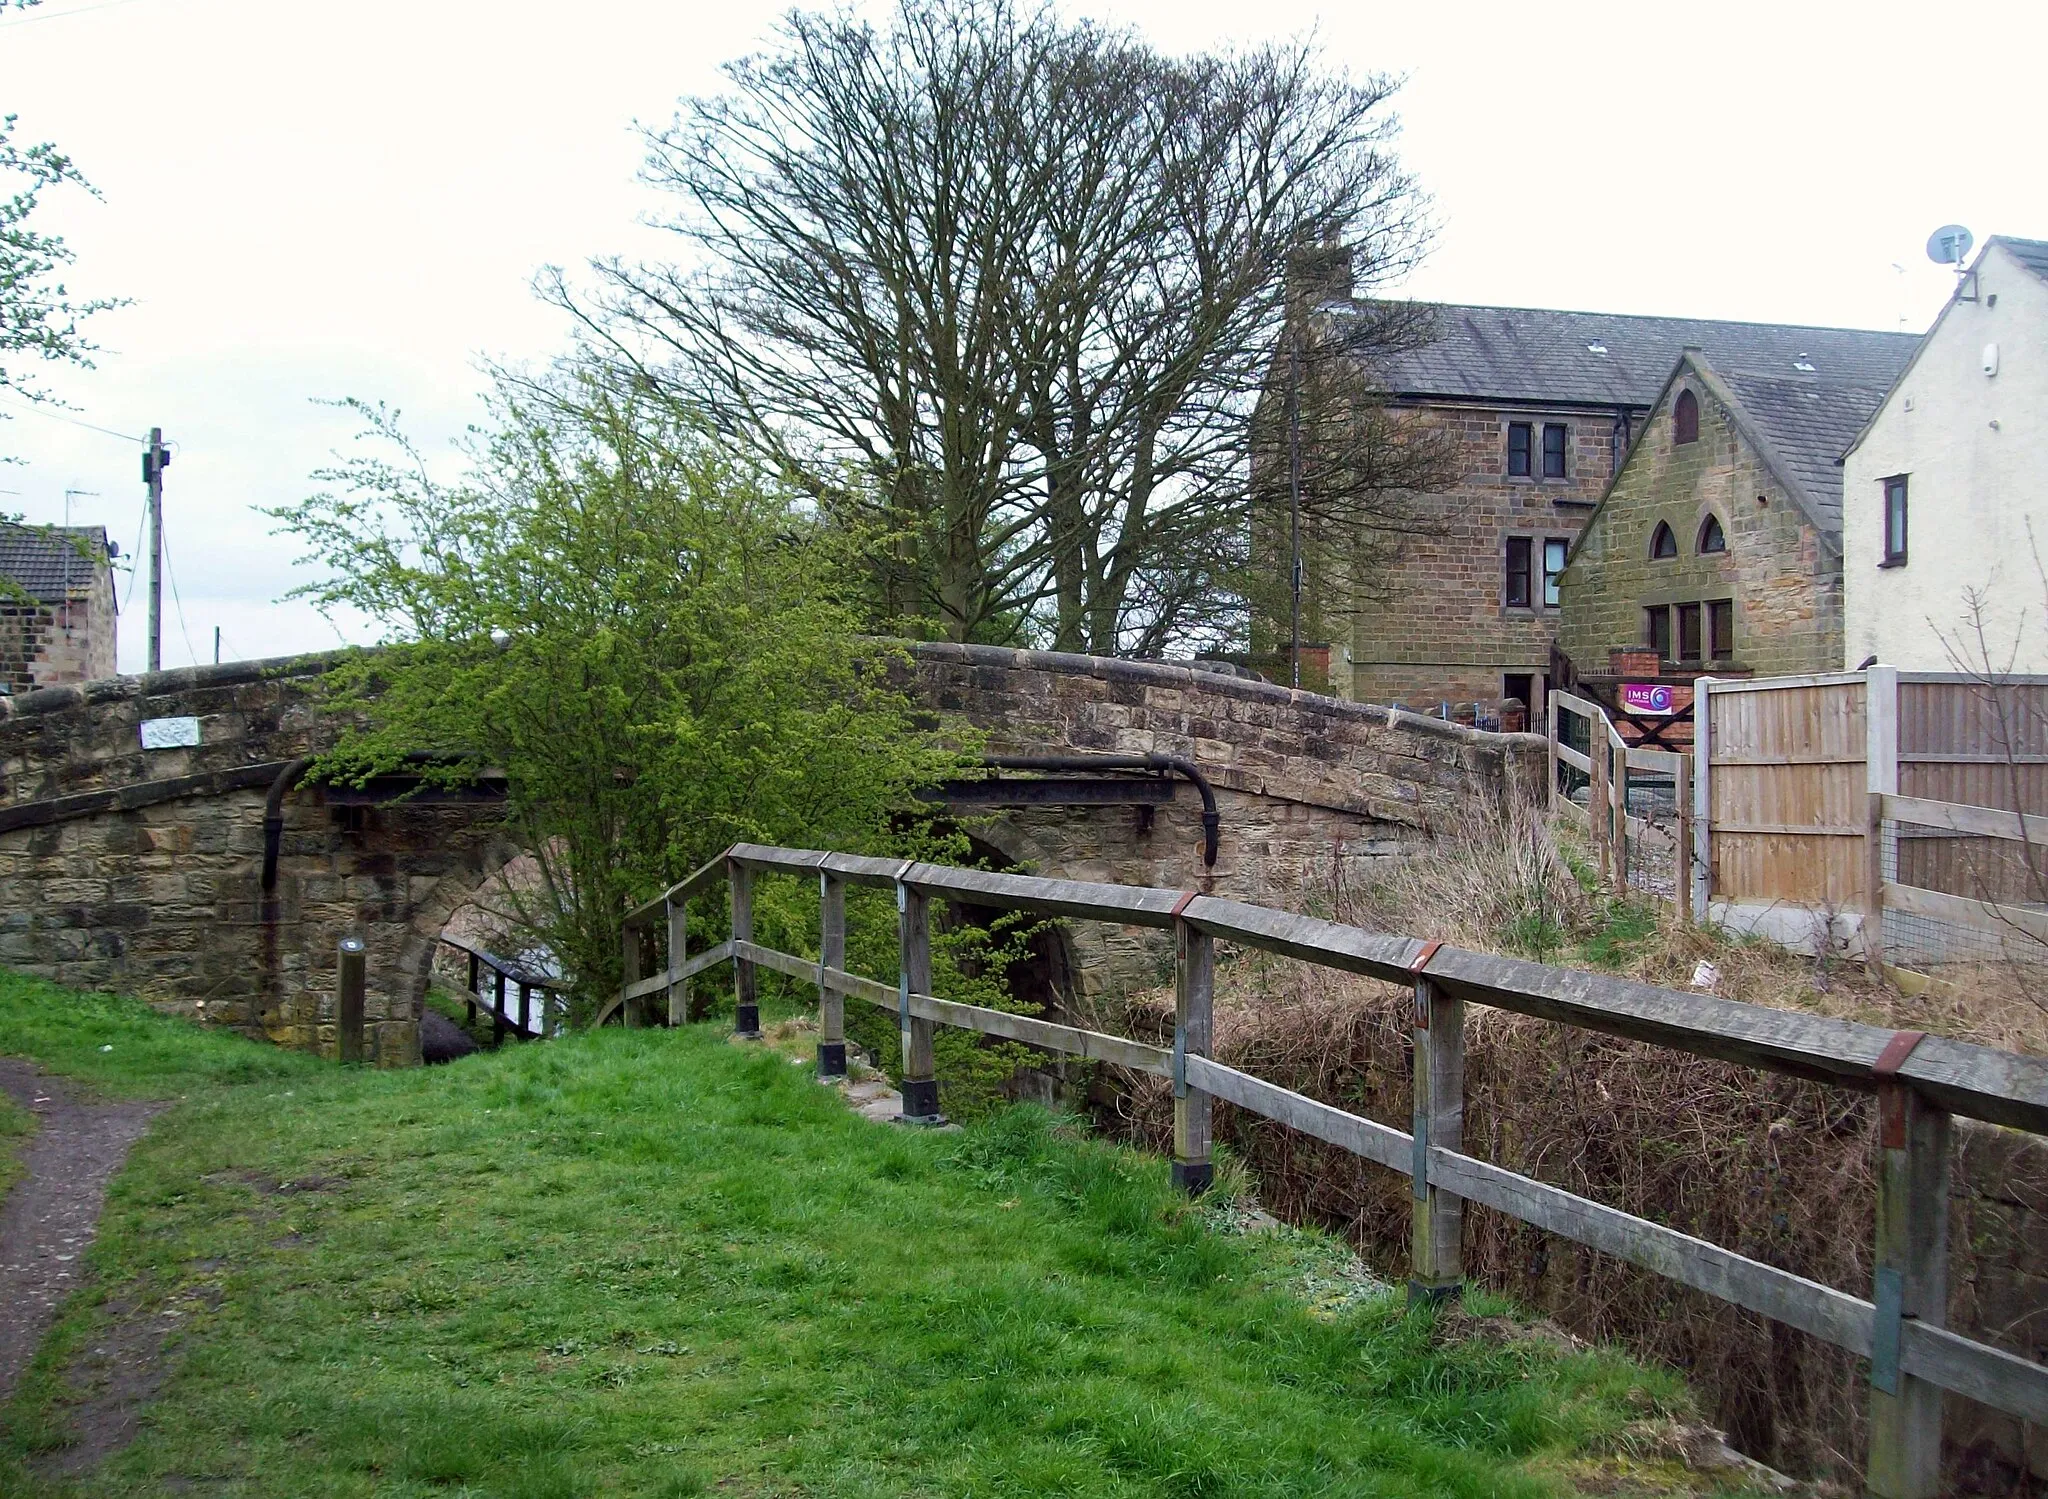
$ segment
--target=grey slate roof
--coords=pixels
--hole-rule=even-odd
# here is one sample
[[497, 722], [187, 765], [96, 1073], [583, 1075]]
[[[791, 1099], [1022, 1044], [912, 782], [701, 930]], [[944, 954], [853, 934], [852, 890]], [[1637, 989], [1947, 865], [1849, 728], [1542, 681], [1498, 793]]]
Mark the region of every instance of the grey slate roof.
[[0, 523], [0, 575], [43, 604], [63, 602], [67, 577], [74, 597], [92, 584], [96, 567], [104, 564], [108, 542], [104, 527], [38, 527]]
[[1990, 243], [2002, 246], [2027, 268], [2044, 280], [2048, 280], [2048, 241], [2020, 239], [2006, 236], [1994, 236]]
[[[1789, 482], [1800, 488], [1817, 525], [1839, 532], [1842, 476], [1838, 461], [1878, 407], [1920, 343], [1918, 334], [1677, 318], [1438, 304], [1435, 338], [1420, 348], [1371, 358], [1370, 369], [1382, 387], [1397, 395], [1544, 404], [1645, 408], [1653, 406], [1685, 350], [1697, 350], [1773, 450]], [[1336, 303], [1325, 310], [1340, 319], [1357, 314]]]
[[1385, 388], [1400, 395], [1645, 407], [1653, 403], [1684, 349], [1697, 348], [1723, 375], [1805, 376], [1798, 363], [1812, 363], [1811, 379], [1889, 387], [1920, 342], [1918, 334], [1550, 310], [1436, 304], [1436, 338], [1421, 348], [1373, 359], [1372, 371]]

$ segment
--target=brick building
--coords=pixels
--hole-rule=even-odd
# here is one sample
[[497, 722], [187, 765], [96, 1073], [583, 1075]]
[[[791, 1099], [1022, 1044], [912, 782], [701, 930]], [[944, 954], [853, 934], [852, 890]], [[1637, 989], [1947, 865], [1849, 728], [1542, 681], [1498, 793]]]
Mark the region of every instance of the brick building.
[[1328, 689], [1355, 700], [1433, 708], [1439, 701], [1521, 698], [1540, 714], [1562, 609], [1560, 582], [1571, 549], [1642, 430], [1683, 351], [1694, 348], [1730, 376], [1800, 380], [1805, 365], [1817, 372], [1854, 368], [1887, 386], [1917, 345], [1916, 335], [1688, 319], [1441, 304], [1434, 306], [1431, 332], [1413, 347], [1383, 356], [1358, 348], [1345, 330], [1378, 326], [1371, 305], [1335, 294], [1314, 305], [1318, 340], [1349, 348], [1392, 411], [1453, 435], [1455, 483], [1415, 500], [1430, 525], [1401, 542], [1399, 559], [1381, 567], [1373, 597], [1349, 597], [1341, 610], [1321, 605], [1314, 570], [1344, 567], [1341, 539], [1318, 538], [1309, 565], [1303, 639], [1328, 645]]
[[[1843, 650], [1842, 473], [1839, 458], [1880, 404], [1902, 364], [1889, 345], [1828, 355], [1809, 349], [1788, 369], [1754, 364], [1729, 370], [1699, 351], [1688, 350], [1676, 363], [1604, 499], [1589, 519], [1562, 578], [1558, 653], [1574, 667], [1579, 690], [1611, 705], [1621, 679], [1685, 684], [1700, 673], [1770, 675], [1840, 670]], [[1612, 658], [1632, 647], [1648, 648], [1626, 661]]]
[[0, 693], [19, 693], [36, 688], [113, 676], [116, 670], [116, 600], [110, 560], [114, 550], [101, 527], [44, 527], [0, 523]]

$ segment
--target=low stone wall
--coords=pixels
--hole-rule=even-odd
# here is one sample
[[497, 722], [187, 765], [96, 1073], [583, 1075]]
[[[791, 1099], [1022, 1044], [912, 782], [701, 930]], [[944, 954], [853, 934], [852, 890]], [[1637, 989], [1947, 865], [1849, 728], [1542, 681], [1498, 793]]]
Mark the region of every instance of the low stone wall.
[[[279, 882], [268, 899], [260, 888], [263, 800], [278, 766], [331, 744], [336, 725], [312, 689], [332, 655], [119, 677], [0, 698], [0, 962], [78, 986], [124, 990], [266, 1031], [287, 1044], [331, 1047], [335, 942], [349, 930], [368, 937], [374, 1053], [393, 1062], [416, 1056], [416, 1019], [433, 939], [448, 916], [512, 850], [501, 843], [489, 806], [330, 807], [313, 787], [289, 794]], [[1068, 877], [1202, 890], [1300, 910], [1414, 847], [1474, 796], [1541, 786], [1544, 745], [1536, 736], [1500, 735], [1185, 667], [973, 646], [909, 645], [901, 680], [918, 701], [977, 726], [997, 750], [1176, 754], [1198, 762], [1214, 785], [1222, 820], [1221, 855], [1213, 869], [1203, 863], [1199, 797], [1186, 783], [1148, 818], [1133, 808], [1031, 808], [974, 819], [974, 834], [1015, 864]], [[1067, 968], [1084, 990], [1155, 982], [1165, 955], [1154, 933], [1075, 924]], [[156, 719], [194, 719], [196, 743], [146, 748], [141, 725]]]
[[[199, 1019], [261, 1030], [282, 1044], [333, 1053], [336, 947], [343, 934], [361, 934], [369, 945], [366, 1055], [385, 1066], [418, 1061], [417, 1019], [433, 944], [448, 916], [512, 850], [497, 835], [490, 809], [443, 806], [329, 808], [315, 789], [287, 796], [278, 883], [267, 898], [261, 887], [264, 805], [274, 770], [249, 774], [325, 747], [333, 728], [308, 689], [328, 657], [195, 668], [45, 689], [0, 701], [0, 963], [80, 988], [125, 991]], [[174, 717], [197, 719], [196, 745], [145, 749], [140, 725]], [[112, 800], [81, 815], [11, 827], [6, 822], [59, 799], [97, 797]]]
[[[968, 645], [912, 644], [905, 684], [920, 702], [981, 727], [993, 753], [1168, 753], [1195, 761], [1214, 786], [1222, 824], [1218, 863], [1203, 865], [1199, 795], [1186, 783], [1148, 820], [1135, 809], [1030, 808], [974, 820], [972, 832], [1022, 869], [1078, 879], [1188, 889], [1296, 910], [1315, 910], [1337, 889], [1373, 880], [1376, 864], [1403, 856], [1456, 818], [1475, 796], [1534, 794], [1542, 788], [1546, 749], [1541, 736], [1485, 733], [1434, 719], [1179, 665]], [[1070, 971], [1084, 994], [1152, 986], [1170, 973], [1171, 943], [1155, 931], [1074, 922], [1067, 929]]]

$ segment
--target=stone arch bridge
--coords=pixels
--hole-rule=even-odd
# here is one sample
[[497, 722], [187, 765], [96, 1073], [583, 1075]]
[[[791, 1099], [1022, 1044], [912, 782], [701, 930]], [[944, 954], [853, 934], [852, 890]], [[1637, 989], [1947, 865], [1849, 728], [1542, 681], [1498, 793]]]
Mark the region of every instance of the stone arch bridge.
[[[489, 876], [516, 854], [487, 798], [377, 803], [375, 796], [295, 783], [287, 769], [332, 741], [313, 686], [332, 656], [199, 667], [50, 688], [0, 700], [0, 964], [76, 986], [128, 992], [201, 1019], [262, 1030], [283, 1044], [331, 1049], [336, 940], [354, 931], [371, 951], [366, 1055], [387, 1066], [418, 1060], [418, 1018], [440, 930]], [[1201, 789], [1187, 779], [1141, 775], [1004, 777], [1002, 786], [957, 788], [978, 838], [1017, 866], [1064, 877], [1192, 888], [1271, 904], [1298, 905], [1425, 840], [1473, 796], [1541, 786], [1543, 743], [1532, 735], [1499, 735], [1182, 666], [950, 644], [911, 645], [905, 685], [930, 710], [978, 724], [996, 751], [1037, 756], [1166, 755], [1191, 762], [1213, 791], [1218, 833], [1213, 864], [1205, 856]], [[1092, 930], [1075, 936], [1067, 964], [1084, 989], [1150, 974], [1157, 961], [1141, 934]], [[265, 886], [266, 803], [275, 803], [271, 881]]]

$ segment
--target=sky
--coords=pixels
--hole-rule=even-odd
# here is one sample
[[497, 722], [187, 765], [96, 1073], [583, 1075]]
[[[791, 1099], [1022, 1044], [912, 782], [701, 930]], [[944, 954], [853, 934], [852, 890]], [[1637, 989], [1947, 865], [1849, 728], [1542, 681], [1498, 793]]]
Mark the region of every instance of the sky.
[[[0, 511], [61, 521], [102, 523], [132, 555], [141, 525], [140, 439], [157, 425], [175, 451], [166, 479], [165, 665], [213, 659], [263, 656], [376, 637], [371, 621], [326, 618], [284, 594], [309, 576], [260, 510], [301, 499], [358, 425], [326, 402], [350, 396], [393, 404], [435, 464], [459, 469], [455, 440], [480, 415], [481, 363], [543, 361], [568, 345], [566, 321], [532, 294], [535, 273], [609, 254], [664, 257], [663, 197], [638, 182], [640, 124], [667, 122], [679, 97], [718, 90], [721, 64], [769, 42], [785, 3], [477, 0], [51, 0], [0, 22], [0, 112], [18, 115], [20, 139], [58, 142], [102, 194], [50, 193], [39, 221], [76, 250], [72, 292], [132, 301], [93, 320], [97, 368], [49, 375], [69, 411], [32, 410], [0, 391]], [[1929, 232], [1952, 220], [1989, 234], [2048, 237], [2038, 65], [2048, 34], [2039, 0], [1992, 0], [1961, 10], [1888, 0], [1546, 5], [1066, 0], [1065, 13], [1136, 27], [1162, 48], [1182, 52], [1313, 34], [1333, 67], [1400, 76], [1401, 155], [1433, 200], [1434, 250], [1397, 293], [1450, 301], [1924, 330], [1952, 281], [1924, 256]], [[121, 670], [144, 666], [144, 587], [122, 578]]]

